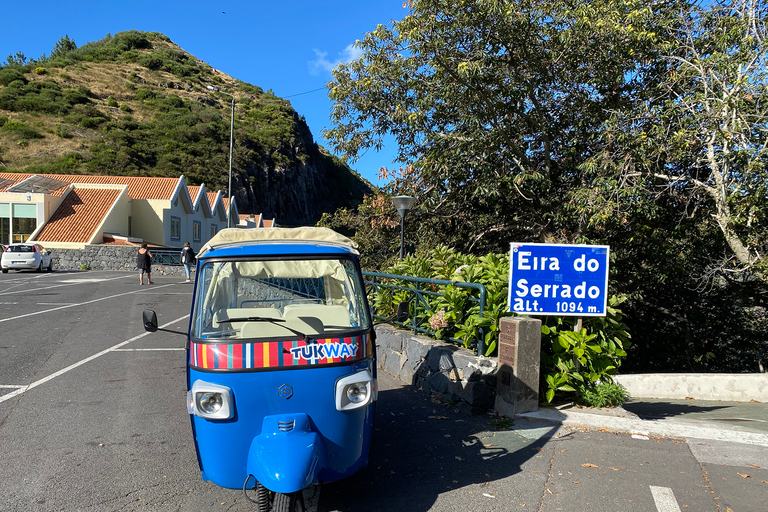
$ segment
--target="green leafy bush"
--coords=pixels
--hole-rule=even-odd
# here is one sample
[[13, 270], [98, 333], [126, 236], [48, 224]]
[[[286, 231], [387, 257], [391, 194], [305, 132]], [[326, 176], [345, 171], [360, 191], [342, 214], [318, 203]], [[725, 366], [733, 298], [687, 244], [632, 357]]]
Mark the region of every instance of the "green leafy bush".
[[14, 68], [5, 67], [5, 68], [0, 69], [0, 85], [7, 86], [11, 83], [15, 81], [21, 81], [24, 85], [27, 81], [22, 74], [18, 69]]
[[589, 317], [584, 319], [582, 327], [579, 331], [574, 331], [572, 326], [565, 323], [563, 317], [546, 317], [542, 327], [542, 361], [541, 372], [544, 377], [544, 395], [547, 402], [551, 402], [558, 392], [580, 395], [593, 388], [600, 382], [612, 383], [612, 377], [627, 355], [626, 350], [631, 343], [627, 326], [623, 322], [623, 312], [617, 307], [627, 299], [613, 296], [608, 299], [607, 313], [605, 317]]
[[[475, 290], [460, 288], [454, 285], [419, 284], [424, 300], [413, 300], [413, 283], [396, 279], [386, 280], [396, 288], [379, 287], [370, 297], [372, 308], [376, 314], [385, 317], [394, 317], [396, 305], [401, 302], [408, 302], [411, 316], [417, 327], [430, 332], [437, 340], [456, 340], [465, 347], [476, 350], [478, 338], [483, 340], [484, 355], [491, 356], [497, 352], [500, 318], [511, 314], [507, 310], [509, 260], [507, 254], [490, 254], [480, 257], [461, 254], [444, 246], [439, 246], [424, 253], [406, 257], [383, 271], [387, 274], [451, 281], [460, 281], [484, 284], [486, 292], [486, 305], [481, 317], [478, 304], [470, 299], [478, 296]], [[541, 359], [542, 395], [550, 403], [557, 394], [570, 394], [590, 400], [597, 393], [605, 393], [604, 388], [596, 389], [599, 383], [612, 384], [612, 377], [627, 355], [626, 350], [630, 345], [630, 336], [619, 307], [627, 298], [613, 296], [609, 298], [606, 317], [585, 317], [581, 330], [573, 332], [573, 319], [549, 316], [542, 319], [542, 344]]]
[[[509, 261], [507, 255], [488, 255], [480, 257], [461, 254], [444, 246], [439, 246], [424, 254], [408, 256], [383, 272], [389, 274], [453, 281], [478, 283], [484, 285], [486, 290], [486, 305], [481, 317], [479, 304], [471, 299], [480, 297], [477, 290], [462, 288], [452, 285], [423, 284], [419, 287], [426, 292], [423, 302], [413, 300], [412, 293], [406, 290], [395, 290], [382, 287], [372, 298], [373, 308], [380, 316], [394, 316], [396, 304], [403, 302], [411, 302], [411, 314], [418, 326], [433, 332], [435, 338], [445, 340], [454, 339], [467, 348], [477, 349], [477, 340], [483, 339], [484, 355], [495, 354], [498, 338], [498, 319], [506, 313]], [[406, 281], [394, 280], [389, 283], [403, 288], [409, 288], [414, 286]]]
[[609, 407], [614, 407], [623, 405], [630, 396], [628, 391], [622, 386], [618, 384], [606, 382], [602, 382], [592, 387], [584, 387], [577, 395], [576, 403], [583, 406], [600, 408]]
[[0, 130], [12, 134], [17, 139], [39, 139], [44, 136], [32, 127], [22, 122], [13, 120], [9, 120], [5, 122]]

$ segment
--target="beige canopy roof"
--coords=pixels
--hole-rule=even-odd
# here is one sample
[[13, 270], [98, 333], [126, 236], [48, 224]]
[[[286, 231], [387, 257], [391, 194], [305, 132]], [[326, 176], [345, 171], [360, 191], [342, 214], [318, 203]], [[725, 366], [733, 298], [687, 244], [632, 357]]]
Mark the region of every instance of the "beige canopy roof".
[[346, 237], [328, 228], [316, 227], [282, 228], [275, 227], [271, 228], [229, 228], [221, 230], [212, 237], [201, 250], [200, 255], [219, 247], [230, 245], [237, 245], [252, 242], [314, 242], [345, 246], [357, 253], [357, 243]]

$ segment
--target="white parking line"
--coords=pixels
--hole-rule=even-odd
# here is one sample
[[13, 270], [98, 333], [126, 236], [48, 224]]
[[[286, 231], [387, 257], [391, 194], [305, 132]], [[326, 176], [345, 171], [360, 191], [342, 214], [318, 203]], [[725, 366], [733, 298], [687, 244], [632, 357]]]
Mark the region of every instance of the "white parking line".
[[[86, 363], [96, 359], [106, 354], [114, 351], [151, 333], [145, 332], [82, 360], [52, 374], [36, 381], [28, 385], [0, 397], [0, 403], [8, 400], [24, 393], [29, 390], [41, 385], [74, 369]], [[186, 315], [160, 326], [160, 328], [165, 328], [183, 320], [190, 316]]]
[[[75, 280], [55, 281], [59, 284], [52, 284], [48, 286], [43, 286], [36, 288], [24, 289], [25, 293], [48, 290], [54, 288], [67, 286], [71, 286], [74, 284], [83, 284], [95, 282], [103, 282], [107, 281], [131, 278], [135, 278], [134, 275], [119, 276], [121, 277], [99, 279]], [[20, 290], [14, 289], [10, 290], [7, 290], [0, 292], [0, 296], [5, 295], [18, 294]], [[12, 288], [18, 288], [27, 284], [27, 281], [22, 281]]]
[[681, 512], [673, 492], [670, 488], [664, 487], [649, 486], [655, 502], [658, 512]]
[[19, 389], [25, 387], [24, 385], [0, 385], [0, 388], [15, 389]]
[[115, 349], [114, 352], [128, 352], [149, 351], [185, 351], [185, 348], [140, 348], [138, 349]]
[[[90, 304], [101, 301], [130, 294], [141, 293], [145, 290], [133, 290], [133, 291], [122, 293], [79, 303], [65, 305], [58, 307], [36, 312], [16, 316], [4, 319], [0, 319], [0, 323], [19, 319], [59, 310], [82, 305]], [[154, 289], [165, 288], [163, 287], [173, 286], [173, 284], [168, 284], [164, 285], [159, 285], [153, 288]]]

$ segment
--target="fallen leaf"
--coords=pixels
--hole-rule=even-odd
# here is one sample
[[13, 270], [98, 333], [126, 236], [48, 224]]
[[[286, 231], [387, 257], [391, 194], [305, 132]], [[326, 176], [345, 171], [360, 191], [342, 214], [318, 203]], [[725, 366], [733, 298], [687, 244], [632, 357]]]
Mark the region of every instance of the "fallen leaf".
[[734, 512], [733, 509], [732, 509], [729, 507], [727, 507], [727, 512]]
[[450, 418], [443, 416], [442, 416], [429, 416], [428, 419], [433, 419], [446, 420]]
[[595, 468], [599, 468], [599, 466], [589, 463], [588, 463], [580, 465], [583, 467]]
[[580, 484], [580, 481], [575, 481], [572, 483], [576, 484]]
[[483, 493], [483, 496], [490, 498], [495, 498], [495, 496], [491, 494], [487, 493]]
[[459, 461], [465, 461], [465, 459], [461, 457], [457, 456], [454, 458]]
[[762, 483], [767, 484], [768, 484], [768, 481], [763, 480]]
[[752, 467], [757, 468], [759, 469], [760, 467], [759, 465], [755, 464], [747, 464]]
[[743, 478], [751, 478], [751, 476], [747, 474], [737, 473], [737, 475], [741, 476]]
[[621, 471], [621, 469], [619, 468], [609, 467], [609, 469], [616, 471]]

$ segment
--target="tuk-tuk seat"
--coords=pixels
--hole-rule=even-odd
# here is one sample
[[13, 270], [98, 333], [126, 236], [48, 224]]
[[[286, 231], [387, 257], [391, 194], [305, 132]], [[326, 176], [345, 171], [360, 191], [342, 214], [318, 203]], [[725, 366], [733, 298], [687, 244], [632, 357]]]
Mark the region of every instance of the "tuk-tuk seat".
[[[234, 318], [256, 317], [277, 318], [283, 317], [278, 309], [270, 307], [261, 307], [259, 308], [228, 308], [224, 310], [220, 310], [215, 313], [213, 319], [213, 327], [217, 328], [222, 320], [226, 320]], [[243, 327], [243, 322], [231, 322], [230, 325], [233, 330], [239, 330]]]
[[284, 307], [284, 317], [302, 317], [300, 318], [310, 317], [319, 318], [325, 327], [333, 326], [346, 327], [350, 327], [350, 317], [348, 309], [344, 306], [340, 305], [308, 304], [289, 304]]
[[241, 338], [288, 338], [296, 336], [296, 333], [286, 329], [283, 325], [292, 329], [305, 335], [314, 336], [322, 335], [324, 331], [323, 323], [320, 319], [311, 317], [303, 317], [301, 318], [290, 318], [281, 323], [261, 322], [246, 322], [242, 325], [241, 334]]

